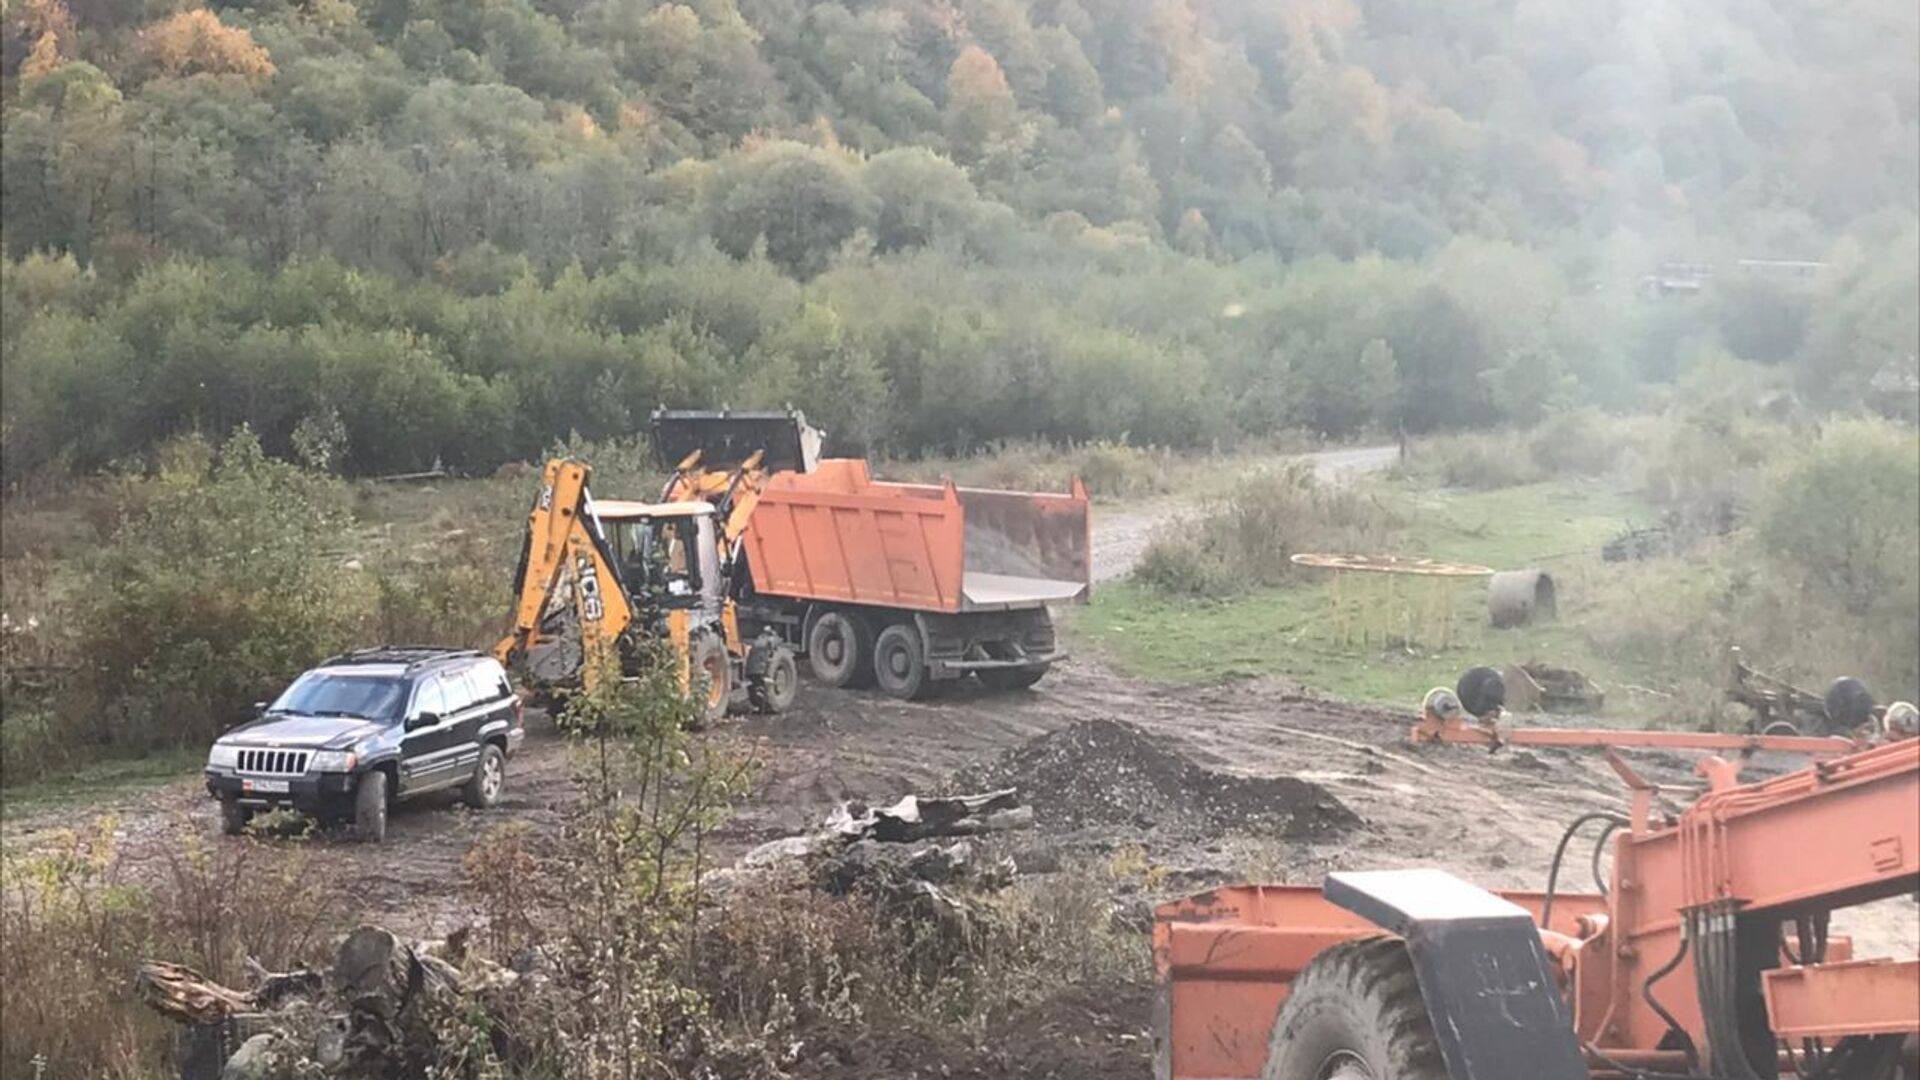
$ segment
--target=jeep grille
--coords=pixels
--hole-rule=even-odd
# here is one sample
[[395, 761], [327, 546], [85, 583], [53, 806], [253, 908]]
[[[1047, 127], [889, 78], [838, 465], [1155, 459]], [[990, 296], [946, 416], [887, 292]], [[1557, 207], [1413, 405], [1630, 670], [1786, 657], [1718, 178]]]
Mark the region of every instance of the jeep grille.
[[239, 753], [239, 771], [247, 773], [286, 775], [303, 775], [307, 770], [309, 755], [308, 751], [260, 750], [242, 749]]

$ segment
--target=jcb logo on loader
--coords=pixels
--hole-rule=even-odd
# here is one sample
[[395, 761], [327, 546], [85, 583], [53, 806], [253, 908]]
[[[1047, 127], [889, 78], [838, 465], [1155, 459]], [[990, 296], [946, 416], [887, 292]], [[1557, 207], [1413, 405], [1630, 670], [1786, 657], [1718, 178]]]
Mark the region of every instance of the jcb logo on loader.
[[590, 556], [582, 555], [577, 558], [576, 569], [576, 577], [580, 593], [582, 613], [585, 618], [596, 622], [604, 617], [604, 605], [594, 563]]
[[554, 485], [547, 484], [542, 487], [537, 504], [539, 510], [546, 511], [551, 510], [554, 492]]

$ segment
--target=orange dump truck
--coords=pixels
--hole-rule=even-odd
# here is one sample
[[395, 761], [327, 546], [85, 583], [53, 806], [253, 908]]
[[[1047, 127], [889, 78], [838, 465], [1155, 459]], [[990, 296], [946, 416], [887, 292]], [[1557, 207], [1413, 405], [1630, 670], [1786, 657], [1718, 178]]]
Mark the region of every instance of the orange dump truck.
[[974, 675], [989, 686], [1012, 689], [1032, 685], [1060, 658], [1048, 605], [1086, 602], [1090, 586], [1089, 500], [1077, 479], [1066, 494], [1010, 492], [873, 480], [864, 459], [826, 459], [808, 471], [780, 471], [768, 477], [740, 541], [749, 573], [738, 607], [742, 623], [773, 630], [805, 655], [816, 678], [833, 686], [877, 685], [902, 699], [922, 697], [936, 682]]

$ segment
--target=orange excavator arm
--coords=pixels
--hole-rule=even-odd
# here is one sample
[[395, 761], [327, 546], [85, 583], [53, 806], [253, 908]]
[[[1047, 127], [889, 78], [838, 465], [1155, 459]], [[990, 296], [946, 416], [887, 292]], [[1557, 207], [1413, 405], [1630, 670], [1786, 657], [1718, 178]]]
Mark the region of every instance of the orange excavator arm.
[[[492, 649], [493, 656], [512, 667], [542, 642], [542, 627], [561, 605], [570, 606], [577, 619], [585, 658], [601, 654], [599, 648], [617, 639], [632, 623], [635, 613], [595, 513], [588, 487], [591, 470], [584, 462], [556, 458], [545, 465], [540, 489], [529, 514], [527, 531], [516, 579], [512, 630]], [[579, 673], [583, 682], [592, 678], [591, 664]]]

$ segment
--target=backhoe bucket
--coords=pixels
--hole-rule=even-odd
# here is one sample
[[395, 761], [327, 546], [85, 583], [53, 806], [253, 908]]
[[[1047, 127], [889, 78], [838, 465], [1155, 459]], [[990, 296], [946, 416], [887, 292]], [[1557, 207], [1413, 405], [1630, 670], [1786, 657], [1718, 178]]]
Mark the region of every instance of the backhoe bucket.
[[783, 471], [812, 472], [817, 461], [822, 434], [809, 426], [800, 411], [661, 410], [652, 413], [652, 443], [656, 458], [664, 468], [673, 469], [695, 451], [701, 452], [701, 468], [712, 471], [729, 471], [758, 451], [765, 451], [762, 466], [769, 474]]

